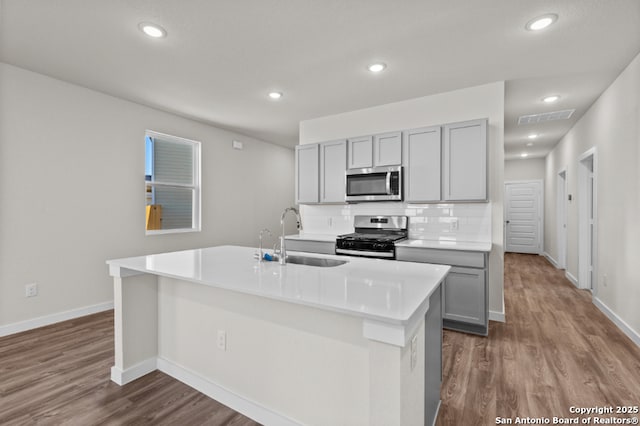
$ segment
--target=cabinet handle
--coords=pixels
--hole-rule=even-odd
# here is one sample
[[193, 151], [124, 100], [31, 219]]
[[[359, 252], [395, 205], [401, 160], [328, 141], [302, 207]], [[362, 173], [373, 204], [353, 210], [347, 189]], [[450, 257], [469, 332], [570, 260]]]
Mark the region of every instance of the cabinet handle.
[[476, 277], [480, 275], [479, 273], [461, 272], [453, 270], [450, 273], [459, 275], [472, 276]]
[[391, 192], [391, 172], [387, 172], [386, 177], [386, 189], [387, 195], [392, 195]]

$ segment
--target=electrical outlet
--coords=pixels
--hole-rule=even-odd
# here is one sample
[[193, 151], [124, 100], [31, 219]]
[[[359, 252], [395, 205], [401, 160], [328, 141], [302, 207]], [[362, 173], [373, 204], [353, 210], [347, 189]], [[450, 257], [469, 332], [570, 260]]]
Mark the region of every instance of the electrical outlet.
[[417, 363], [417, 356], [418, 336], [416, 335], [412, 338], [411, 343], [411, 369], [412, 371], [415, 367]]
[[458, 219], [453, 219], [450, 223], [450, 230], [453, 231], [458, 231], [459, 227], [459, 223]]
[[227, 344], [226, 339], [226, 331], [222, 330], [218, 330], [217, 335], [217, 347], [222, 350], [226, 351]]
[[38, 290], [37, 283], [31, 283], [25, 285], [25, 296], [28, 297], [34, 297], [38, 295]]

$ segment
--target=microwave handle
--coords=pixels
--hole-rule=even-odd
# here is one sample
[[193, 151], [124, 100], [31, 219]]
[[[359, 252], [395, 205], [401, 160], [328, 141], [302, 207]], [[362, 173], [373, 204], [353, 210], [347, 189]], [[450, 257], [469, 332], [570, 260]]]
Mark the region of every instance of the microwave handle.
[[386, 177], [386, 191], [387, 195], [392, 195], [391, 192], [391, 172], [387, 172]]

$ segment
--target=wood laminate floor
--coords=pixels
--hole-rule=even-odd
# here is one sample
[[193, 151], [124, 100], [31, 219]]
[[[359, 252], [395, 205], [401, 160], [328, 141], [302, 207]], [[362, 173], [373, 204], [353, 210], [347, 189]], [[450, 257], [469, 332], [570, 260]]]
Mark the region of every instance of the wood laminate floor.
[[[531, 255], [505, 254], [505, 303], [507, 323], [491, 323], [489, 338], [448, 331], [444, 331], [442, 405], [437, 422], [438, 426], [496, 425], [496, 417], [576, 417], [569, 413], [569, 407], [640, 405], [640, 349], [625, 336], [592, 304], [589, 293], [578, 290], [542, 257]], [[163, 425], [258, 425], [247, 418], [160, 372], [155, 372], [122, 387], [110, 381], [109, 371], [113, 363], [113, 312], [106, 312], [6, 337], [0, 338], [0, 425], [98, 425], [102, 424]]]
[[[491, 322], [489, 338], [477, 337], [455, 332], [444, 332], [443, 359], [444, 380], [441, 393], [442, 403], [437, 426], [495, 425], [497, 417], [512, 419], [514, 425], [517, 417], [548, 418], [553, 425], [553, 417], [577, 417], [569, 411], [570, 407], [640, 406], [640, 349], [593, 305], [590, 292], [578, 289], [564, 277], [564, 271], [555, 269], [543, 256], [506, 253], [504, 275], [506, 323]], [[612, 414], [620, 418], [631, 416]]]
[[113, 364], [113, 310], [22, 333], [0, 338], [0, 425], [174, 425], [211, 425], [246, 426], [258, 424], [172, 378], [156, 371], [122, 387], [110, 381], [110, 368]]

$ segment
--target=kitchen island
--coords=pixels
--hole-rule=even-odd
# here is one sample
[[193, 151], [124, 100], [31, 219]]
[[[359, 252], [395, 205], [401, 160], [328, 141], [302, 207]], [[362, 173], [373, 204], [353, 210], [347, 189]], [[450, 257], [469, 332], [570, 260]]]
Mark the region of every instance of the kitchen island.
[[441, 283], [450, 269], [446, 266], [315, 254], [308, 257], [347, 261], [339, 266], [323, 267], [255, 261], [255, 248], [221, 246], [108, 261], [110, 273], [114, 278], [115, 334], [115, 362], [111, 374], [112, 380], [121, 385], [158, 369], [184, 382], [226, 405], [264, 424], [420, 425], [433, 423], [437, 411], [441, 378]]

